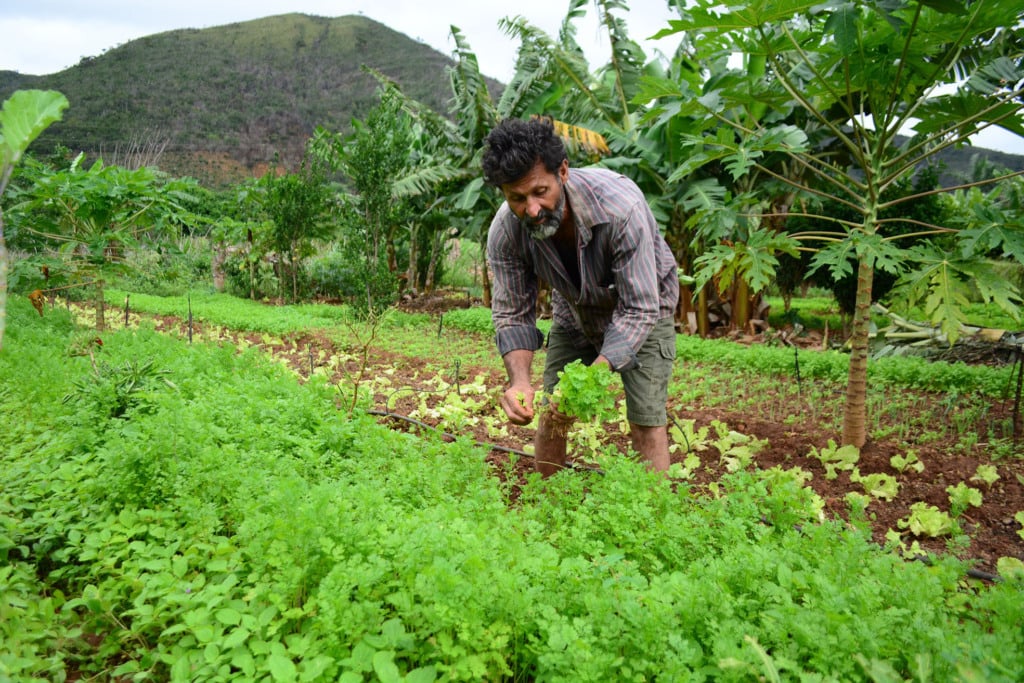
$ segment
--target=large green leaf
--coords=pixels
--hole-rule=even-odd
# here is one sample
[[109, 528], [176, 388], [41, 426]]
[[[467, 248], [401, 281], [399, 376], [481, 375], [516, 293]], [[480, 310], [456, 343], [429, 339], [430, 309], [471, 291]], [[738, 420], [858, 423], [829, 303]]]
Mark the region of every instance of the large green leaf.
[[22, 90], [14, 92], [4, 103], [0, 115], [0, 167], [16, 164], [31, 142], [51, 124], [61, 119], [63, 110], [69, 105], [65, 95], [55, 91]]
[[850, 56], [858, 47], [858, 30], [857, 26], [858, 14], [855, 6], [850, 3], [843, 3], [829, 17], [825, 24], [825, 31], [832, 34], [841, 53], [845, 56]]
[[657, 39], [682, 31], [709, 30], [716, 32], [729, 32], [760, 27], [765, 24], [789, 20], [822, 5], [819, 0], [778, 0], [774, 2], [749, 2], [743, 1], [717, 2], [713, 0], [700, 0], [691, 8], [687, 8], [686, 13], [682, 19], [669, 21], [670, 29], [666, 29], [653, 36]]

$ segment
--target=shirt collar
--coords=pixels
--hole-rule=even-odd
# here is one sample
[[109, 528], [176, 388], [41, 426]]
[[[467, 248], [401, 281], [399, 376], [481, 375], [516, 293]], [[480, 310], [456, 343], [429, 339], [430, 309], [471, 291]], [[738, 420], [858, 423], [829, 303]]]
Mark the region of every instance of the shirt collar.
[[594, 226], [609, 223], [609, 217], [586, 179], [585, 174], [576, 169], [570, 168], [568, 180], [565, 185], [569, 204], [573, 213], [573, 219], [579, 234], [580, 244], [585, 245], [591, 240]]

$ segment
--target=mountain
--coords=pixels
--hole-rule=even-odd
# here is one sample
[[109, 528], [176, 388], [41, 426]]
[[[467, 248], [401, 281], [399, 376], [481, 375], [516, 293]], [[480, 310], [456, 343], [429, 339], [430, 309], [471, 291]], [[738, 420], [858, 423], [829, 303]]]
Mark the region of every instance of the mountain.
[[[174, 175], [190, 175], [213, 184], [251, 175], [279, 157], [281, 164], [293, 168], [301, 157], [305, 141], [318, 125], [334, 131], [348, 131], [352, 118], [363, 118], [377, 102], [377, 81], [361, 69], [364, 64], [396, 81], [406, 94], [444, 113], [451, 90], [446, 68], [454, 64], [450, 57], [364, 16], [325, 17], [287, 14], [211, 28], [176, 30], [136, 39], [53, 75], [36, 76], [0, 71], [0, 101], [17, 89], [33, 88], [61, 90], [71, 102], [61, 123], [53, 125], [32, 147], [42, 155], [59, 144], [113, 161], [119, 155], [161, 152], [159, 166]], [[500, 90], [500, 83], [489, 81], [492, 88]]]
[[[294, 13], [204, 29], [180, 29], [133, 40], [56, 74], [36, 76], [0, 70], [0, 102], [19, 88], [57, 89], [67, 96], [71, 104], [60, 123], [51, 126], [32, 147], [37, 154], [48, 154], [57, 144], [127, 166], [130, 158], [159, 159], [159, 167], [174, 175], [190, 175], [209, 185], [220, 185], [262, 172], [275, 159], [289, 169], [298, 164], [306, 140], [318, 125], [334, 131], [348, 131], [352, 118], [363, 118], [377, 102], [377, 81], [361, 69], [366, 64], [397, 82], [406, 94], [444, 113], [452, 91], [446, 69], [454, 63], [448, 56], [363, 16], [328, 18]], [[956, 184], [969, 177], [977, 154], [1001, 169], [1024, 170], [1024, 157], [978, 148], [949, 149], [938, 155], [944, 185]], [[492, 93], [499, 93], [503, 85], [488, 78]]]

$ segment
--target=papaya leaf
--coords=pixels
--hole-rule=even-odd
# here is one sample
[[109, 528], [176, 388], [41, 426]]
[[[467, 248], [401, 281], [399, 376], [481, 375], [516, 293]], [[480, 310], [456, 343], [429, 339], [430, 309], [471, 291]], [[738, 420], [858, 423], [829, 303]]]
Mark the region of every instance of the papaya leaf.
[[61, 119], [63, 110], [68, 106], [68, 101], [64, 95], [55, 91], [29, 90], [20, 90], [15, 92], [4, 102], [0, 115], [0, 168], [17, 163], [31, 142], [50, 125]]

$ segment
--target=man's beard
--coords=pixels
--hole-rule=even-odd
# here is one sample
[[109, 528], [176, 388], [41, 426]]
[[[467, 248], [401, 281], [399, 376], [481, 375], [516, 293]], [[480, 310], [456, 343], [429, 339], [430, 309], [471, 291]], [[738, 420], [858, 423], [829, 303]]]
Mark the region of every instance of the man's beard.
[[524, 213], [521, 221], [530, 236], [534, 239], [540, 241], [551, 238], [558, 230], [565, 213], [566, 197], [563, 184], [559, 181], [559, 199], [555, 207], [551, 210], [541, 209], [534, 219]]

